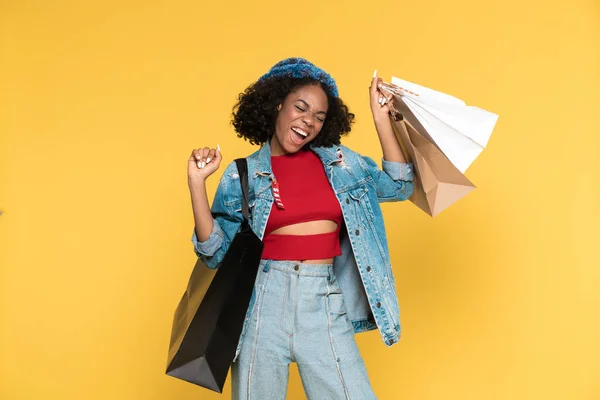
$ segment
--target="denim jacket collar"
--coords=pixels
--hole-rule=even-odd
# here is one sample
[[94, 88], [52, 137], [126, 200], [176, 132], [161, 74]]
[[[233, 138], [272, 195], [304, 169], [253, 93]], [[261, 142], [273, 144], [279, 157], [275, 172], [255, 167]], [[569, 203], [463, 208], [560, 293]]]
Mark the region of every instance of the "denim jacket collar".
[[328, 166], [333, 164], [340, 163], [342, 159], [341, 147], [339, 146], [321, 147], [310, 145], [310, 147], [319, 157], [322, 161], [325, 166]]
[[256, 164], [256, 169], [255, 173], [258, 175], [272, 175], [271, 162], [270, 137], [263, 146], [259, 149]]

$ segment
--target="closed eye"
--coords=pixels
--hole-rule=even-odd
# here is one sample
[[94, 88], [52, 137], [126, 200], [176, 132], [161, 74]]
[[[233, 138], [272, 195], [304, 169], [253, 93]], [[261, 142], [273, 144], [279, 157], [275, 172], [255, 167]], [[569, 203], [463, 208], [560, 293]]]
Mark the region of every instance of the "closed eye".
[[[319, 116], [315, 116], [315, 117], [319, 122], [323, 123], [325, 119], [324, 117]], [[306, 110], [299, 106], [295, 105], [295, 108], [299, 111], [304, 113]]]

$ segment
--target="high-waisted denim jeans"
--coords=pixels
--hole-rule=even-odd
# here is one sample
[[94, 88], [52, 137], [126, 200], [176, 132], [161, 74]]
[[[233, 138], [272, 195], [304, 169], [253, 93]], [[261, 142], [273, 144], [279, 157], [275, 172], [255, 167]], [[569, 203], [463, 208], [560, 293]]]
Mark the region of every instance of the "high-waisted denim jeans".
[[238, 400], [282, 400], [286, 397], [290, 363], [296, 361], [306, 395], [311, 400], [364, 400], [377, 399], [370, 384], [364, 363], [354, 338], [353, 327], [347, 316], [342, 292], [333, 273], [332, 264], [309, 264], [287, 261], [261, 260], [255, 286], [256, 297], [238, 358], [232, 365], [232, 398]]

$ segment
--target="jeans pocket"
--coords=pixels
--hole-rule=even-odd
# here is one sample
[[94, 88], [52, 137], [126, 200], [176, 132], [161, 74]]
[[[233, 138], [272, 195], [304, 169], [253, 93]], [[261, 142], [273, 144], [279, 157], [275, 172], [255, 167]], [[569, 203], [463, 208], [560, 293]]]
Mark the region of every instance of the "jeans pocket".
[[330, 293], [327, 296], [328, 312], [333, 315], [346, 315], [347, 311], [344, 300], [343, 294], [340, 292]]

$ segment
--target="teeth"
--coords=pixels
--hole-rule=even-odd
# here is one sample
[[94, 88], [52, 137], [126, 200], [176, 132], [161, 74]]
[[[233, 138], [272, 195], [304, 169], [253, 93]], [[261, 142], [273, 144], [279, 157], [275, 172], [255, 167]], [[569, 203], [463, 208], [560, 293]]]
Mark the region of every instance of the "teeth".
[[303, 136], [303, 137], [307, 137], [308, 135], [308, 133], [307, 133], [302, 130], [298, 128], [292, 128], [293, 131]]

